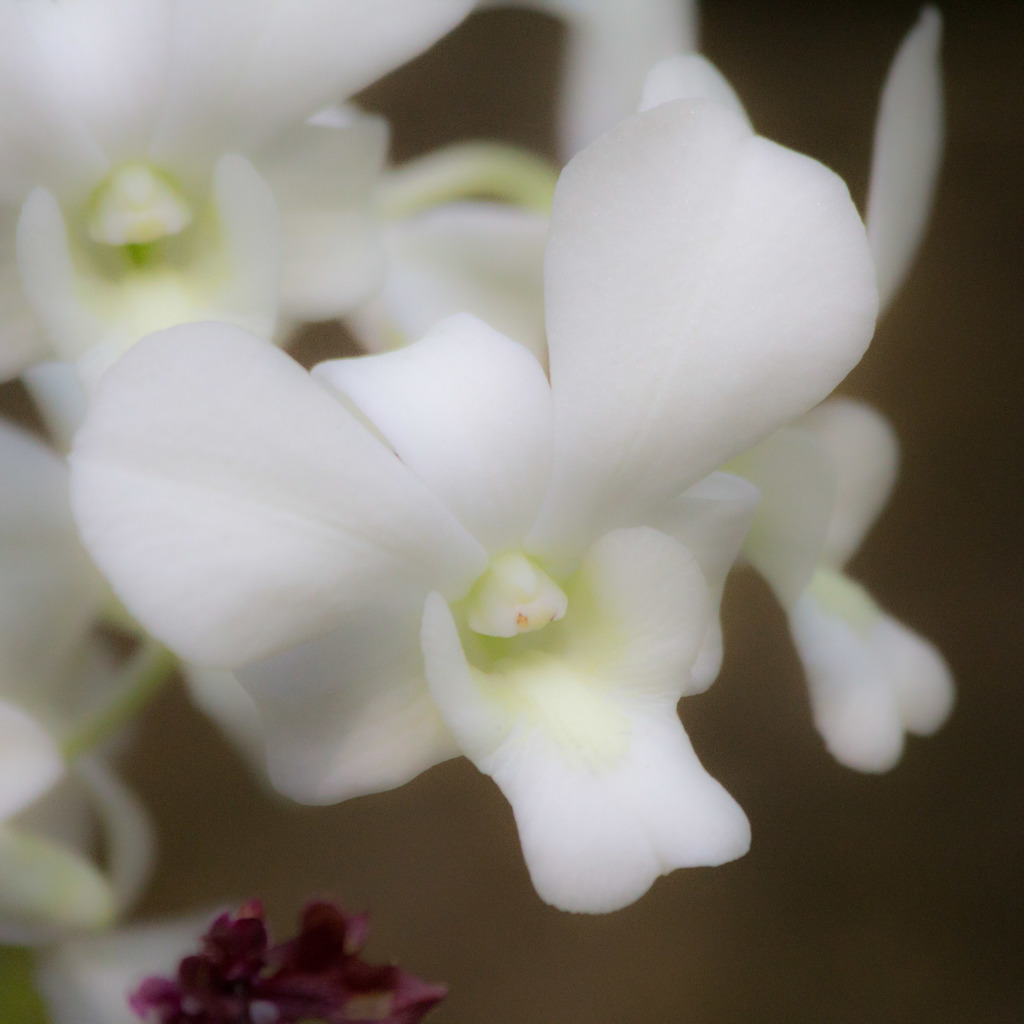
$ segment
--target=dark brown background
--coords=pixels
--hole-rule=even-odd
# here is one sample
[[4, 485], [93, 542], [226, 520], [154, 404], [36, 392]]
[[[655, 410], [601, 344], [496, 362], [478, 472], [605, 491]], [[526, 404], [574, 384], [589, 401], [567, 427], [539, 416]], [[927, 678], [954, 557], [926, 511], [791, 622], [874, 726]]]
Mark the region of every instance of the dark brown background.
[[[852, 568], [885, 605], [941, 645], [959, 681], [959, 705], [939, 737], [911, 742], [901, 766], [888, 776], [867, 778], [833, 764], [811, 726], [800, 675], [780, 615], [757, 580], [739, 575], [727, 595], [727, 661], [721, 678], [707, 695], [686, 699], [681, 712], [701, 758], [744, 806], [754, 826], [753, 852], [723, 869], [676, 872], [633, 907], [603, 918], [572, 917], [542, 905], [528, 884], [509, 810], [494, 785], [462, 760], [446, 764], [398, 791], [325, 810], [296, 808], [262, 795], [217, 737], [171, 692], [151, 710], [135, 753], [131, 777], [158, 812], [164, 859], [143, 909], [147, 915], [261, 894], [283, 931], [309, 893], [328, 893], [375, 914], [374, 954], [451, 985], [452, 995], [436, 1019], [481, 1024], [824, 1022], [1020, 1022], [1024, 1017], [1021, 902], [1024, 866], [1022, 577], [1024, 262], [1024, 4], [945, 4], [949, 148], [933, 223], [918, 264], [865, 359], [842, 389], [871, 400], [893, 419], [903, 443], [905, 471], [893, 501]], [[801, 4], [714, 2], [704, 9], [703, 49], [734, 82], [761, 132], [823, 160], [845, 177], [858, 201], [864, 196], [877, 91], [894, 48], [917, 14], [915, 3]], [[397, 159], [457, 138], [488, 135], [552, 151], [554, 94], [562, 35], [556, 23], [540, 15], [500, 11], [476, 16], [434, 51], [366, 94], [365, 102], [393, 116]]]

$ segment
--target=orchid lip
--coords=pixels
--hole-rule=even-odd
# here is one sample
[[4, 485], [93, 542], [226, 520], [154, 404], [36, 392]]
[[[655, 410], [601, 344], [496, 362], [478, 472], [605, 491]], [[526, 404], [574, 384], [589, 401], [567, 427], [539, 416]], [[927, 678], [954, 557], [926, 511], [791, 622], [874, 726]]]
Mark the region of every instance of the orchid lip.
[[117, 167], [94, 192], [88, 218], [88, 234], [93, 241], [114, 246], [149, 244], [165, 237], [180, 234], [193, 220], [192, 210], [171, 181], [159, 171], [144, 163], [132, 162]]
[[520, 552], [508, 552], [493, 559], [487, 571], [477, 581], [466, 600], [466, 622], [474, 632], [487, 636], [507, 638], [538, 630], [564, 617], [569, 602], [564, 592], [536, 562]]

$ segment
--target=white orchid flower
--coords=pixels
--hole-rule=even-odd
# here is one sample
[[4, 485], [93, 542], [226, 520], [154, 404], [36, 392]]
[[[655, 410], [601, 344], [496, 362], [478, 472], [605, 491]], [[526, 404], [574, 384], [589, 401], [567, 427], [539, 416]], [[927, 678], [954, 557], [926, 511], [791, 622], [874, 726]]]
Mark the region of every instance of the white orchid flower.
[[[151, 631], [193, 662], [235, 668], [262, 712], [274, 780], [286, 791], [312, 801], [333, 799], [356, 786], [392, 785], [459, 749], [496, 779], [513, 806], [534, 884], [545, 899], [569, 910], [605, 911], [637, 899], [659, 874], [683, 865], [718, 863], [746, 850], [749, 828], [736, 803], [701, 769], [674, 709], [706, 639], [709, 585], [698, 565], [728, 562], [709, 540], [697, 541], [686, 491], [729, 458], [818, 402], [859, 358], [872, 333], [878, 298], [864, 229], [841, 181], [820, 164], [754, 136], [746, 124], [714, 103], [670, 102], [626, 121], [569, 163], [556, 192], [544, 266], [551, 384], [530, 352], [469, 316], [447, 320], [417, 344], [396, 352], [323, 364], [312, 378], [285, 355], [226, 325], [186, 325], [147, 339], [104, 375], [72, 454], [73, 498], [84, 542], [125, 603]], [[335, 674], [293, 672], [305, 642], [315, 644]], [[750, 488], [740, 482], [738, 504], [750, 508]]]
[[893, 430], [880, 414], [860, 402], [835, 398], [801, 419], [796, 429], [776, 435], [732, 467], [762, 486], [764, 501], [744, 548], [749, 558], [772, 585], [789, 613], [793, 636], [807, 676], [815, 723], [830, 752], [843, 764], [863, 771], [880, 772], [892, 768], [901, 757], [906, 733], [930, 735], [948, 718], [955, 697], [951, 673], [943, 658], [931, 643], [883, 611], [865, 589], [847, 576], [843, 569], [884, 507], [897, 478], [898, 447]]
[[[108, 588], [81, 547], [70, 513], [66, 464], [39, 441], [5, 425], [0, 430], [0, 477], [7, 481], [0, 504], [0, 906], [0, 942], [43, 942], [67, 931], [106, 926], [133, 901], [147, 876], [152, 856], [152, 836], [144, 810], [99, 757], [82, 757], [106, 731], [98, 728], [131, 695], [123, 688], [133, 675], [115, 671], [111, 660], [90, 638], [90, 630], [108, 596]], [[103, 837], [108, 856], [105, 869], [96, 864], [93, 849], [98, 834]]]
[[[698, 8], [694, 0], [516, 0], [516, 5], [536, 8], [564, 20], [568, 29], [562, 87], [560, 93], [560, 140], [567, 159], [637, 109], [646, 75], [653, 65], [675, 54], [697, 50]], [[512, 0], [484, 0], [484, 6], [507, 6]]]
[[[0, 317], [0, 367], [7, 376], [45, 358], [80, 360], [84, 377], [90, 381], [129, 344], [155, 328], [206, 317], [236, 323], [266, 338], [272, 335], [278, 310], [292, 320], [341, 314], [377, 281], [384, 263], [370, 208], [370, 193], [385, 154], [386, 128], [377, 120], [346, 110], [318, 110], [339, 101], [429, 45], [466, 15], [470, 0], [303, 0], [286, 6], [270, 0], [4, 0], [0, 5], [0, 168], [0, 281], [7, 281]], [[15, 285], [15, 235], [24, 300]]]

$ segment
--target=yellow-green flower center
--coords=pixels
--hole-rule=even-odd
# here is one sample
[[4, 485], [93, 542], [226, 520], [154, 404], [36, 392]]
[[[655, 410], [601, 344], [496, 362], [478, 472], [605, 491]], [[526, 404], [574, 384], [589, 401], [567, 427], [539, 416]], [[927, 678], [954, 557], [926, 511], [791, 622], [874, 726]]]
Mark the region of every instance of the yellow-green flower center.
[[189, 205], [169, 178], [145, 163], [128, 163], [116, 168], [93, 194], [88, 213], [88, 234], [94, 242], [115, 246], [130, 246], [145, 245], [166, 237], [179, 234], [192, 222], [193, 214]]

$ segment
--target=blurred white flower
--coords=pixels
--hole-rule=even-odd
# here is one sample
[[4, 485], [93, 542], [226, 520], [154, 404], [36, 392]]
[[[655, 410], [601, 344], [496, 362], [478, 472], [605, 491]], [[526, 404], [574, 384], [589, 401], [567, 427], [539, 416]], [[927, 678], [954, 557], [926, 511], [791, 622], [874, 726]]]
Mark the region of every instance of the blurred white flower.
[[[749, 828], [740, 809], [700, 766], [677, 719], [676, 703], [705, 641], [712, 588], [731, 560], [751, 505], [749, 485], [721, 481], [730, 497], [685, 494], [717, 466], [818, 402], [860, 357], [872, 334], [878, 298], [865, 233], [842, 182], [819, 164], [755, 136], [743, 121], [714, 103], [670, 102], [623, 123], [570, 162], [557, 188], [544, 264], [551, 384], [531, 353], [470, 316], [448, 319], [421, 341], [395, 353], [323, 364], [312, 378], [283, 354], [226, 325], [186, 325], [145, 340], [104, 376], [72, 455], [73, 498], [84, 541], [129, 608], [156, 635], [191, 660], [239, 672], [262, 715], [273, 777], [282, 790], [314, 802], [393, 784], [460, 750], [496, 779], [513, 806], [533, 880], [543, 898], [568, 909], [602, 911], [626, 904], [672, 867], [724, 861], [745, 851]], [[722, 503], [699, 528], [701, 500]]]
[[[93, 736], [92, 723], [118, 702], [127, 679], [91, 638], [90, 630], [109, 592], [80, 545], [70, 513], [65, 463], [32, 437], [4, 425], [0, 429], [0, 478], [7, 481], [0, 513], [0, 942], [42, 942], [67, 930], [106, 926], [133, 900], [148, 873], [152, 850], [150, 829], [142, 808], [99, 758], [85, 756], [84, 730]], [[107, 853], [105, 869], [98, 866], [95, 855], [99, 837]]]
[[[9, 376], [46, 357], [81, 360], [83, 375], [90, 381], [129, 344], [149, 331], [183, 321], [211, 318], [239, 324], [267, 338], [273, 333], [278, 307], [291, 320], [341, 314], [377, 282], [384, 261], [369, 200], [385, 154], [386, 128], [377, 120], [346, 109], [318, 110], [343, 99], [431, 43], [465, 16], [471, 0], [307, 0], [286, 6], [269, 0], [100, 0], [3, 0], [0, 6], [0, 279], [4, 283], [0, 322], [0, 368]], [[14, 265], [15, 235], [26, 304], [17, 286]]]

